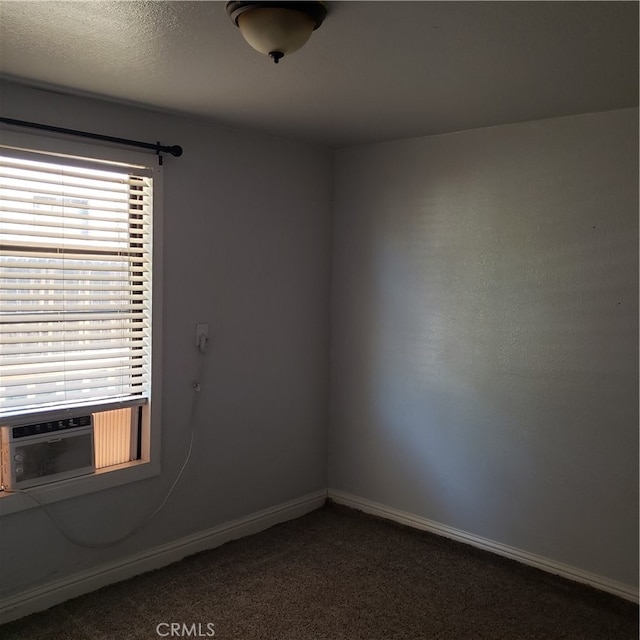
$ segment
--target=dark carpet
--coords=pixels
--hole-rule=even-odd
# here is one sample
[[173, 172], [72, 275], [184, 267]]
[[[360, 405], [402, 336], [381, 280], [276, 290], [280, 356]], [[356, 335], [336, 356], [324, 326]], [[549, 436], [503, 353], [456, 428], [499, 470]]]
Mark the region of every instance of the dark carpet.
[[638, 640], [638, 606], [602, 592], [453, 541], [330, 503], [313, 513], [152, 572], [111, 586], [0, 627], [2, 640], [153, 640], [179, 637], [251, 640], [418, 640]]

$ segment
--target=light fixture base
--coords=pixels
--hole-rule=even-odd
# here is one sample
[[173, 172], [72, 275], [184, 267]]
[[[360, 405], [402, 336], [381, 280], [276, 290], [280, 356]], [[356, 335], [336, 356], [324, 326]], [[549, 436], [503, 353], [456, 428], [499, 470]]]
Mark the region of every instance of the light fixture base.
[[230, 19], [238, 26], [238, 19], [240, 15], [252, 9], [267, 8], [283, 8], [298, 11], [304, 13], [309, 16], [314, 20], [314, 30], [320, 27], [324, 20], [327, 14], [327, 10], [325, 2], [317, 0], [315, 1], [230, 1], [226, 3], [226, 10]]

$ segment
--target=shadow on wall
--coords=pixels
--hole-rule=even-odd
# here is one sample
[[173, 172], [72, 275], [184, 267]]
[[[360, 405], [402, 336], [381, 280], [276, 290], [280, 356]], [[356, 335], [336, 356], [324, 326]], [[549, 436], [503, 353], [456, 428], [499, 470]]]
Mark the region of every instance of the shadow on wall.
[[[628, 210], [598, 186], [585, 185], [582, 177], [561, 184], [545, 163], [523, 167], [503, 187], [491, 177], [466, 172], [467, 167], [439, 167], [440, 174], [422, 182], [408, 178], [407, 188], [369, 194], [370, 201], [356, 212], [358, 234], [351, 258], [341, 257], [353, 271], [341, 295], [349, 328], [344, 365], [345, 390], [338, 390], [339, 420], [358, 431], [358, 450], [351, 441], [359, 482], [370, 499], [517, 547], [526, 538], [536, 541], [529, 550], [558, 558], [564, 540], [573, 538], [577, 528], [587, 529], [590, 541], [613, 536], [612, 522], [623, 517], [638, 488], [629, 484], [616, 496], [609, 495], [611, 460], [627, 471], [634, 463], [624, 443], [629, 421], [628, 398], [633, 396], [633, 370], [627, 347], [637, 341], [633, 320], [638, 301], [633, 296], [633, 250], [628, 232]], [[619, 432], [620, 438], [603, 438], [602, 425]], [[586, 494], [595, 507], [588, 511], [576, 496]]]

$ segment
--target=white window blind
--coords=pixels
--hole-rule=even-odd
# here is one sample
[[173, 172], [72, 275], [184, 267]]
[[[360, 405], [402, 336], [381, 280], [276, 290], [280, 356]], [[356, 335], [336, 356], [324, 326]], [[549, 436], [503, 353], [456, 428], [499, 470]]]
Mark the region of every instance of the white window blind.
[[85, 161], [0, 149], [0, 415], [47, 407], [63, 407], [109, 400], [148, 398], [150, 386], [151, 236], [152, 189], [150, 172], [121, 165], [92, 165]]

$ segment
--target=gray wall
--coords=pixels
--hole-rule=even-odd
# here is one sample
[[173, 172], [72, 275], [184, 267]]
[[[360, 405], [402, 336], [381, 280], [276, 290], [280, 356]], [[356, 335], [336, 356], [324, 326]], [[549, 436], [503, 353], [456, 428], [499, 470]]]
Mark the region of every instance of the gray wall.
[[[194, 457], [174, 495], [154, 524], [116, 548], [96, 551], [67, 544], [38, 508], [5, 517], [0, 522], [1, 597], [107, 563], [326, 487], [329, 357], [329, 334], [332, 330], [332, 423], [329, 432], [329, 486], [630, 584], [636, 582], [638, 480], [637, 110], [567, 118], [342, 150], [334, 157], [328, 150], [261, 134], [94, 100], [70, 97], [4, 83], [0, 108], [5, 116], [185, 146], [185, 156], [165, 161], [163, 448], [162, 476], [59, 503], [51, 509], [79, 538], [116, 537], [139, 521], [141, 508], [151, 510], [166, 493], [185, 456], [189, 435], [186, 422], [197, 356], [193, 345], [195, 322], [209, 322], [213, 331]], [[329, 326], [332, 188], [336, 188], [333, 277], [333, 322]]]
[[329, 486], [630, 585], [638, 584], [638, 113], [637, 109], [557, 119], [346, 149], [337, 153], [335, 179], [330, 452]]
[[131, 138], [184, 145], [184, 157], [165, 160], [164, 189], [163, 447], [162, 476], [56, 504], [51, 511], [78, 537], [88, 539], [114, 538], [129, 530], [161, 501], [182, 464], [189, 444], [188, 419], [198, 356], [194, 343], [196, 322], [209, 322], [212, 334], [193, 457], [178, 487], [160, 515], [139, 534], [115, 548], [99, 551], [76, 548], [65, 541], [38, 508], [5, 517], [0, 522], [2, 577], [0, 589], [4, 596], [133, 554], [326, 487], [326, 442], [327, 420], [332, 154], [325, 149], [248, 131], [221, 127], [209, 122], [153, 113], [130, 107], [34, 90], [7, 83], [2, 88], [1, 115]]

